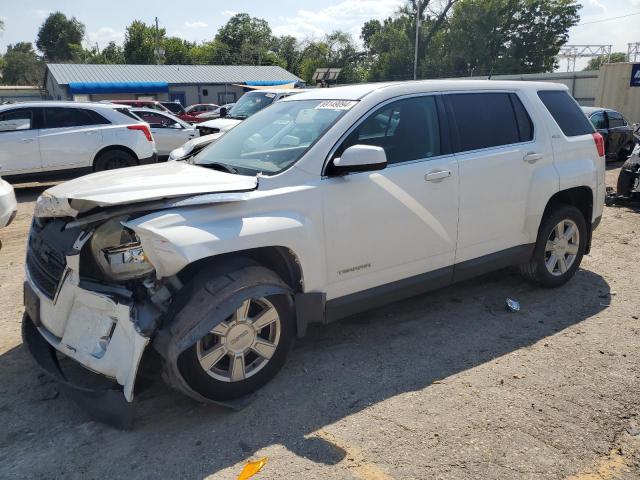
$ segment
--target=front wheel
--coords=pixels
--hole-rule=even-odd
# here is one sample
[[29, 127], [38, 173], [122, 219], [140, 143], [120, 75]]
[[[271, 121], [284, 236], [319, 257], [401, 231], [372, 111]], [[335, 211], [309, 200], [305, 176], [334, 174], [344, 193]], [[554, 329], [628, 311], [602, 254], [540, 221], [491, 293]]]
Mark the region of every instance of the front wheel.
[[[183, 377], [192, 389], [209, 400], [222, 401], [238, 398], [253, 392], [263, 386], [282, 368], [295, 337], [295, 315], [291, 295], [281, 294], [265, 296], [253, 295], [249, 289], [246, 296], [240, 300], [234, 313], [216, 325], [193, 345], [183, 352], [178, 359], [178, 367]], [[201, 321], [205, 321], [217, 306], [209, 304], [190, 312], [202, 315]], [[240, 271], [235, 279], [238, 285], [242, 285], [243, 278], [247, 273]], [[277, 277], [274, 272], [258, 267], [267, 275]], [[225, 303], [229, 299], [219, 298], [220, 303]]]
[[585, 251], [587, 239], [587, 226], [582, 212], [575, 207], [567, 205], [563, 205], [558, 207], [544, 218], [540, 227], [534, 252], [529, 262], [521, 266], [521, 271], [526, 278], [546, 287], [552, 288], [561, 286], [573, 277], [579, 267]]

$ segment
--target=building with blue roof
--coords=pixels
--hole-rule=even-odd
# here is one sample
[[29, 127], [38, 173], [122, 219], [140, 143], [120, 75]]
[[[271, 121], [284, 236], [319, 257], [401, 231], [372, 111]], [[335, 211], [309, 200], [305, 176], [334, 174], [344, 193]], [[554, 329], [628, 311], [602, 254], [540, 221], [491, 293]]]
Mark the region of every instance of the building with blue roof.
[[167, 101], [178, 101], [185, 106], [197, 103], [215, 103], [220, 105], [235, 102], [249, 87], [290, 86], [302, 84], [302, 79], [279, 66], [211, 65], [159, 65], [83, 64], [47, 64], [44, 81], [45, 96], [53, 100], [67, 100], [90, 101], [137, 99]]

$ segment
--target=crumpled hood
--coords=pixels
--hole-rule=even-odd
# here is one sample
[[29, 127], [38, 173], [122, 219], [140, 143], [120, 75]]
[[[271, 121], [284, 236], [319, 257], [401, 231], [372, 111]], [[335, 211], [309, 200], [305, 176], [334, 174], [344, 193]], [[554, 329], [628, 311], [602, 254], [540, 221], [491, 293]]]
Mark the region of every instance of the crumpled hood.
[[196, 124], [196, 127], [203, 126], [209, 128], [217, 128], [221, 132], [229, 130], [239, 124], [242, 120], [223, 118], [220, 118], [206, 121]]
[[80, 213], [96, 207], [103, 207], [200, 194], [245, 191], [254, 190], [258, 183], [257, 177], [232, 174], [179, 162], [168, 162], [120, 169], [90, 174], [55, 186], [45, 191], [46, 195], [60, 201], [66, 200], [71, 208]]

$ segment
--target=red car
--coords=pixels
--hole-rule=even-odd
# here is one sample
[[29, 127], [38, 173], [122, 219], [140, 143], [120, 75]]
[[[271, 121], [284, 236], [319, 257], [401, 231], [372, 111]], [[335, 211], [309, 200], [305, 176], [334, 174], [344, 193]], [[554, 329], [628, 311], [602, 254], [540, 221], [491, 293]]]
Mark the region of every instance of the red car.
[[197, 122], [201, 120], [197, 117], [203, 113], [212, 111], [218, 108], [220, 106], [210, 103], [212, 104], [194, 104], [186, 108], [184, 114], [178, 116], [183, 120], [189, 122]]

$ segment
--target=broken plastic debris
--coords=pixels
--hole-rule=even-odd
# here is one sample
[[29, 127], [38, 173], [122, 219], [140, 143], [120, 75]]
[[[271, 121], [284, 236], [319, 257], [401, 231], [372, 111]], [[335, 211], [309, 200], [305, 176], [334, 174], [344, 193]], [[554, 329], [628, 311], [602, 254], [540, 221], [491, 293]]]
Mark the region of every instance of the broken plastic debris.
[[256, 461], [248, 462], [245, 466], [237, 478], [237, 480], [246, 480], [252, 477], [260, 471], [264, 466], [267, 462], [268, 458], [264, 457]]
[[521, 308], [520, 303], [516, 300], [515, 299], [507, 298], [506, 301], [506, 310], [513, 312], [519, 312]]

